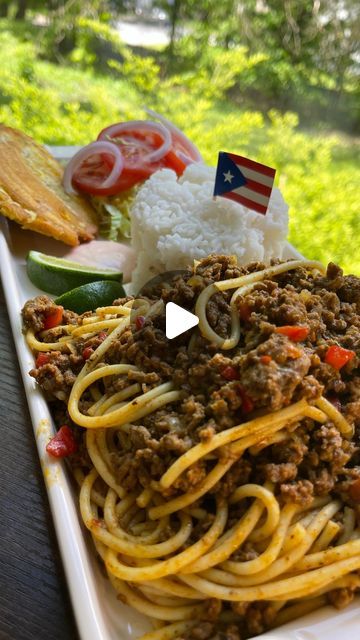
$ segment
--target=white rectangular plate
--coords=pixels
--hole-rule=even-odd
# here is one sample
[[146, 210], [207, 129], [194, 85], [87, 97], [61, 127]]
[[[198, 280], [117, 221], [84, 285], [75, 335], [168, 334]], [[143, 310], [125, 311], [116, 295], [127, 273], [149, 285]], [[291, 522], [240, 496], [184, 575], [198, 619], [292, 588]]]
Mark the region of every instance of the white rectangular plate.
[[[32, 249], [59, 256], [65, 254], [68, 249], [62, 244], [37, 234], [23, 230], [1, 218], [0, 223], [0, 267], [6, 301], [30, 412], [40, 460], [74, 611], [81, 640], [133, 640], [152, 628], [146, 617], [119, 602], [97, 559], [91, 539], [82, 525], [78, 510], [77, 496], [64, 462], [49, 459], [45, 451], [46, 444], [55, 431], [54, 425], [46, 402], [34, 381], [28, 374], [33, 365], [33, 358], [24, 340], [21, 323], [21, 310], [26, 300], [42, 293], [31, 284], [26, 275], [25, 258], [28, 251]], [[257, 637], [266, 640], [357, 640], [359, 636], [360, 610], [359, 600], [343, 611], [336, 611], [329, 607], [268, 633]], [[289, 257], [299, 257], [298, 253], [289, 245], [287, 253]], [[56, 157], [64, 158], [63, 148], [61, 152]]]

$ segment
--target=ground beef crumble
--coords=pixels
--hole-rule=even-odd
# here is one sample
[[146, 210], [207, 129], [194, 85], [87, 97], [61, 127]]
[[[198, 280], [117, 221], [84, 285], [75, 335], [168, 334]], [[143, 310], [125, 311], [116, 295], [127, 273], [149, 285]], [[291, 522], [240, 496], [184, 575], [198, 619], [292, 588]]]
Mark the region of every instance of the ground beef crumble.
[[[127, 378], [109, 378], [103, 389], [103, 393], [115, 393], [131, 383], [139, 383], [144, 391], [170, 380], [181, 393], [179, 401], [143, 418], [128, 428], [127, 435], [119, 435], [110, 456], [112, 468], [118, 482], [131, 491], [149, 487], [152, 482], [157, 481], [175, 460], [199, 442], [209, 442], [215, 434], [258, 416], [281, 409], [303, 398], [311, 402], [322, 395], [331, 401], [354, 428], [354, 438], [345, 439], [330, 419], [321, 425], [308, 417], [292, 427], [284, 439], [254, 451], [247, 450], [240, 459], [235, 460], [223, 478], [197, 506], [208, 510], [208, 518], [196, 526], [192, 536], [203, 535], [211, 524], [215, 498], [227, 499], [237, 486], [246, 483], [273, 483], [280, 503], [295, 502], [307, 508], [315, 497], [327, 495], [339, 497], [354, 510], [360, 526], [360, 506], [350, 489], [360, 476], [360, 278], [345, 275], [339, 267], [330, 262], [325, 275], [298, 268], [258, 283], [249, 294], [238, 297], [236, 303], [241, 322], [241, 334], [239, 344], [231, 351], [222, 351], [199, 335], [197, 330], [188, 332], [169, 342], [166, 338], [164, 309], [147, 318], [142, 328], [128, 327], [105, 354], [105, 364], [125, 362], [138, 366], [141, 372], [130, 372]], [[204, 618], [184, 635], [185, 640], [241, 640], [264, 632], [273, 623], [276, 613], [273, 604], [265, 602], [225, 604], [211, 599], [207, 604]], [[60, 401], [66, 402], [75, 379], [84, 364], [86, 351], [96, 349], [105, 336], [95, 335], [76, 340], [71, 349], [48, 352], [48, 361], [30, 371], [53, 405], [59, 424], [68, 418], [60, 408]], [[265, 266], [259, 262], [240, 267], [233, 256], [214, 255], [200, 261], [196, 268], [176, 277], [171, 286], [161, 291], [164, 303], [171, 301], [193, 312], [197, 296], [208, 284], [262, 270]], [[64, 309], [61, 328], [44, 332], [44, 319], [56, 306], [48, 296], [39, 296], [24, 305], [23, 320], [25, 329], [32, 329], [39, 339], [46, 341], [57, 340], [65, 325], [81, 323], [81, 317]], [[219, 458], [214, 454], [188, 468], [163, 495], [165, 499], [198, 489]], [[207, 308], [209, 325], [222, 337], [229, 336], [231, 291], [214, 295]], [[339, 370], [325, 361], [327, 350], [331, 344], [354, 351], [354, 358]], [[332, 590], [327, 599], [337, 607], [344, 606], [353, 596], [355, 588]], [[287, 326], [298, 326], [307, 328], [307, 335], [298, 342], [276, 329]], [[234, 552], [232, 560], [249, 561], [258, 555], [255, 548], [247, 544]], [[230, 508], [229, 522], [232, 527], [243, 513], [244, 504]], [[85, 414], [93, 399], [85, 392], [80, 408]], [[160, 292], [154, 289], [147, 292], [149, 300], [155, 299]], [[78, 456], [84, 466], [89, 462], [85, 451]], [[236, 614], [236, 624], [230, 620]], [[221, 454], [226, 459], [226, 449]]]

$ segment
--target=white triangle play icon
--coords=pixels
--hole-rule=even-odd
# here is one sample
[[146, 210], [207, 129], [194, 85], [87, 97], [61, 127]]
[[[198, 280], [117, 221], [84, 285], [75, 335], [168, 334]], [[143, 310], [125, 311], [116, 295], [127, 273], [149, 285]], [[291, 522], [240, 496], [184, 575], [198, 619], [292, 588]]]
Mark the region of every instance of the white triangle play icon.
[[166, 336], [168, 339], [172, 339], [178, 336], [197, 325], [199, 322], [199, 318], [195, 315], [186, 310], [174, 303], [170, 302], [166, 304]]

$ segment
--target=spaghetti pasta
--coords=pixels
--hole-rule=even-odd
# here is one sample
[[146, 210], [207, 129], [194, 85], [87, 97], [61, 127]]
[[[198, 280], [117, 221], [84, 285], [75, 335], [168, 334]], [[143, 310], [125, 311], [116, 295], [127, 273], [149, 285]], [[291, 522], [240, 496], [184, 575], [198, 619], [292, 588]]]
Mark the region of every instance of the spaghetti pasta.
[[[63, 324], [56, 334], [37, 332], [28, 321], [26, 337], [31, 350], [49, 354], [49, 361], [32, 373], [54, 400], [64, 396], [81, 451], [70, 460], [80, 491], [80, 512], [119, 598], [156, 621], [156, 629], [141, 640], [196, 639], [200, 626], [203, 640], [213, 637], [219, 629], [225, 638], [243, 638], [283, 623], [336, 599], [337, 589], [350, 597], [360, 586], [360, 536], [356, 513], [356, 484], [360, 476], [353, 439], [356, 422], [352, 381], [360, 363], [356, 351], [342, 371], [330, 368], [325, 359], [326, 349], [337, 341], [345, 347], [354, 346], [352, 326], [360, 326], [358, 313], [335, 285], [336, 274], [314, 261], [295, 261], [239, 268], [225, 256], [212, 256], [195, 264], [193, 270], [162, 292], [154, 291], [147, 299], [127, 300], [79, 317], [76, 324]], [[186, 299], [199, 317], [199, 328], [168, 345], [164, 333], [164, 301], [182, 302]], [[90, 358], [80, 363], [70, 383], [56, 389], [53, 368], [77, 363], [84, 346], [91, 351]], [[321, 303], [329, 291], [332, 314]], [[336, 334], [336, 320], [341, 317], [342, 335]], [[343, 396], [334, 398], [335, 389]]]

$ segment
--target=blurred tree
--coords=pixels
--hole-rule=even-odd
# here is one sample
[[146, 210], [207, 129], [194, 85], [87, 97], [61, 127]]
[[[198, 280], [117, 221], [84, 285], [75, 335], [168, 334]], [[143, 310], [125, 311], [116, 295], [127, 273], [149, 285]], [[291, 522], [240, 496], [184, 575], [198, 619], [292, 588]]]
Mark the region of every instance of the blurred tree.
[[7, 17], [8, 13], [8, 4], [7, 0], [2, 0], [0, 3], [0, 17]]
[[262, 44], [271, 51], [280, 50], [294, 64], [304, 64], [308, 67], [320, 69], [330, 74], [343, 72], [344, 68], [352, 68], [356, 63], [355, 54], [359, 51], [360, 33], [360, 3], [356, 0], [245, 0], [241, 3], [246, 14], [246, 23], [252, 26], [249, 34], [243, 33], [249, 47], [257, 47]]
[[113, 14], [131, 13], [135, 12], [137, 4], [137, 0], [109, 0], [109, 7]]
[[171, 56], [173, 53], [174, 43], [176, 34], [176, 30], [177, 26], [180, 16], [181, 0], [172, 0], [169, 11], [170, 23], [171, 27], [170, 34], [170, 43], [169, 47]]
[[24, 20], [26, 15], [26, 12], [28, 8], [28, 1], [26, 0], [17, 0], [16, 6], [15, 17], [16, 20]]
[[211, 50], [233, 49], [239, 46], [246, 46], [250, 54], [261, 53], [266, 56], [255, 72], [243, 73], [237, 87], [231, 90], [231, 95], [243, 105], [245, 96], [247, 103], [266, 110], [272, 107], [300, 110], [305, 120], [318, 119], [336, 121], [341, 127], [348, 112], [348, 128], [359, 127], [359, 115], [360, 87], [358, 82], [360, 53], [360, 0], [220, 0], [154, 0], [154, 4], [167, 12], [171, 27], [171, 38], [167, 53], [167, 70], [173, 72], [180, 68], [185, 69], [201, 68], [209, 58]]
[[[49, 23], [43, 34], [43, 38], [42, 43], [45, 56], [63, 62], [65, 56], [69, 55], [76, 46], [76, 37], [78, 26], [78, 22], [83, 18], [88, 18], [100, 24], [103, 17], [109, 18], [111, 16], [107, 12], [109, 5], [108, 0], [50, 0], [46, 3], [47, 9], [47, 16]], [[41, 3], [43, 9], [45, 3]]]
[[[43, 57], [62, 62], [69, 61], [95, 68], [105, 70], [109, 49], [105, 44], [109, 40], [111, 50], [115, 41], [101, 29], [105, 26], [114, 25], [120, 14], [137, 15], [138, 9], [146, 7], [150, 16], [153, 8], [165, 11], [170, 29], [170, 43], [165, 51], [149, 52], [160, 66], [161, 77], [186, 72], [192, 74], [194, 70], [201, 75], [202, 70], [217, 66], [214, 56], [245, 47], [250, 57], [256, 54], [262, 54], [262, 62], [255, 67], [242, 69], [234, 86], [230, 88], [227, 95], [243, 106], [261, 108], [264, 112], [273, 107], [300, 111], [302, 122], [327, 119], [342, 127], [348, 114], [349, 128], [360, 125], [358, 103], [360, 99], [359, 82], [360, 0], [147, 0], [24, 0], [0, 1], [0, 16], [6, 17], [7, 11], [19, 21], [33, 19], [35, 13], [46, 14], [47, 27], [39, 29], [40, 52]], [[143, 46], [142, 56], [148, 53]], [[121, 62], [121, 54], [115, 58]], [[85, 24], [82, 19], [91, 21]]]
[[323, 11], [320, 15], [322, 24], [322, 37], [319, 41], [319, 46], [313, 57], [314, 61], [325, 71], [330, 74], [335, 81], [337, 92], [342, 92], [349, 72], [354, 72], [354, 75], [359, 75], [360, 47], [360, 3], [356, 0], [328, 0]]
[[[81, 15], [85, 13], [101, 11], [102, 6], [108, 3], [104, 0], [48, 0], [44, 2], [43, 0], [16, 0], [14, 4], [15, 6], [15, 11], [14, 16], [16, 20], [24, 20], [27, 16], [27, 12], [31, 10], [51, 15], [54, 14], [62, 14], [70, 17], [75, 15]], [[10, 3], [6, 1], [2, 0], [0, 8], [4, 5], [8, 8]]]
[[359, 50], [360, 34], [360, 0], [221, 0], [154, 0], [154, 5], [166, 11], [171, 25], [171, 39], [169, 51], [173, 52], [174, 42], [179, 35], [179, 26], [187, 22], [189, 31], [196, 37], [203, 48], [210, 44], [227, 48], [241, 44], [248, 46], [251, 51], [263, 51], [284, 59], [293, 64], [300, 64], [310, 69], [316, 68], [343, 78], [345, 71], [356, 64], [356, 54]]

